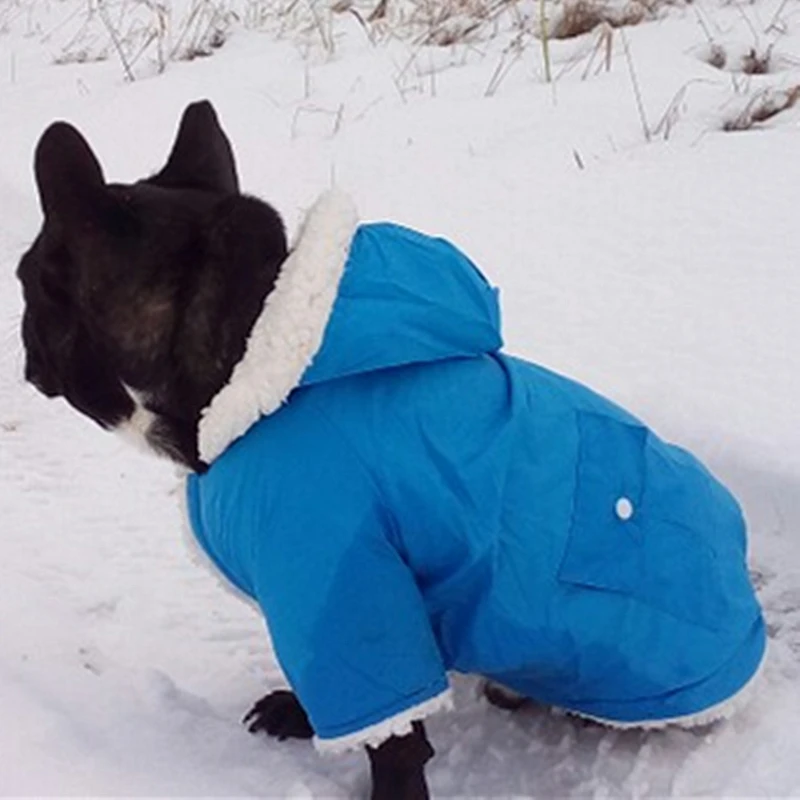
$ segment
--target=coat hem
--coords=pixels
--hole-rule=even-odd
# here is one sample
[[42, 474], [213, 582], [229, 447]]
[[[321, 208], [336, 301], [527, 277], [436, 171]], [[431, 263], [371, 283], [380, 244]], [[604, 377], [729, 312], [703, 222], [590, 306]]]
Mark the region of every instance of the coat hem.
[[635, 721], [620, 721], [560, 707], [557, 710], [567, 715], [596, 722], [604, 726], [622, 730], [636, 729], [641, 730], [657, 730], [669, 727], [677, 727], [689, 729], [703, 726], [729, 719], [738, 713], [750, 703], [756, 693], [764, 672], [765, 657], [761, 661], [756, 671], [738, 691], [727, 699], [694, 713], [662, 719]]

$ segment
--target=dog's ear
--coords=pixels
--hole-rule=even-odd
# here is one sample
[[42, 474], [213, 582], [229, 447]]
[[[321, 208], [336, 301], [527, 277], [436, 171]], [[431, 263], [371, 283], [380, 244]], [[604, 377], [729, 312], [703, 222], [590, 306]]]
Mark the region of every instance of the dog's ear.
[[40, 138], [35, 151], [34, 168], [41, 206], [46, 220], [55, 218], [63, 222], [76, 221], [89, 214], [104, 193], [105, 183], [101, 167], [85, 139], [74, 127], [64, 122], [57, 122], [50, 125]]
[[239, 186], [233, 154], [229, 141], [219, 124], [217, 116], [210, 102], [202, 101], [189, 105], [184, 111], [175, 142], [165, 167], [148, 182], [170, 188], [192, 188], [232, 194], [239, 194]]

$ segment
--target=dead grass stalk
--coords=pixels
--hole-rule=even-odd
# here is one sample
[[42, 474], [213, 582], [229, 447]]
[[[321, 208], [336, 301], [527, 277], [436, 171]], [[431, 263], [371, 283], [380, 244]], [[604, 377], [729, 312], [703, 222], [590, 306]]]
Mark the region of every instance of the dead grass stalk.
[[787, 89], [780, 90], [766, 89], [756, 94], [736, 116], [726, 121], [723, 125], [723, 130], [731, 132], [749, 130], [758, 124], [766, 121], [781, 113], [794, 107], [800, 100], [800, 83]]

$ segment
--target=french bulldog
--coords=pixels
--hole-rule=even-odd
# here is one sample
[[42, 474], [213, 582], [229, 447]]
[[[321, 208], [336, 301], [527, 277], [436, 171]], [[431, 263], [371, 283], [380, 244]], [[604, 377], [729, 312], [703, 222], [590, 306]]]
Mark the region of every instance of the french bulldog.
[[391, 223], [360, 224], [349, 197], [328, 191], [312, 206], [291, 248], [279, 213], [266, 202], [241, 193], [231, 145], [208, 101], [188, 105], [164, 169], [133, 184], [109, 183], [85, 138], [65, 121], [52, 124], [39, 140], [33, 163], [44, 224], [17, 268], [25, 303], [22, 321], [26, 379], [47, 397], [59, 397], [106, 430], [124, 432], [187, 469], [187, 511], [197, 543], [223, 575], [262, 608], [281, 665], [293, 690], [276, 690], [257, 702], [244, 719], [250, 730], [280, 738], [313, 738], [322, 751], [366, 747], [375, 800], [428, 798], [424, 767], [434, 754], [422, 719], [452, 705], [446, 674], [453, 671], [483, 675], [489, 702], [511, 709], [530, 699], [613, 725], [696, 724], [724, 716], [749, 693], [764, 653], [764, 623], [747, 574], [744, 520], [732, 495], [690, 454], [660, 439], [633, 416], [576, 382], [503, 352], [497, 292], [474, 264], [452, 244]]

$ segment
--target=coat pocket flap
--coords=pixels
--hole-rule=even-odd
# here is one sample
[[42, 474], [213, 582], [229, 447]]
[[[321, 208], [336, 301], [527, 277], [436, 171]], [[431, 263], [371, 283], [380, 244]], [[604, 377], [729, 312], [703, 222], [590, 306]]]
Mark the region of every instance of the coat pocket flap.
[[757, 607], [746, 570], [744, 522], [737, 502], [691, 454], [665, 443], [641, 425], [598, 414], [578, 413], [579, 442], [573, 510], [565, 552], [559, 568], [559, 579], [568, 584], [624, 594], [644, 606], [716, 631], [750, 620]]
[[632, 593], [638, 581], [642, 566], [642, 533], [639, 523], [644, 477], [644, 447], [647, 431], [641, 426], [620, 422], [610, 417], [589, 413], [579, 413], [578, 418], [580, 440], [573, 511], [567, 548], [559, 573], [561, 580], [592, 587]]

